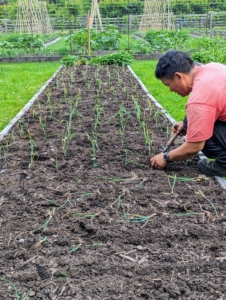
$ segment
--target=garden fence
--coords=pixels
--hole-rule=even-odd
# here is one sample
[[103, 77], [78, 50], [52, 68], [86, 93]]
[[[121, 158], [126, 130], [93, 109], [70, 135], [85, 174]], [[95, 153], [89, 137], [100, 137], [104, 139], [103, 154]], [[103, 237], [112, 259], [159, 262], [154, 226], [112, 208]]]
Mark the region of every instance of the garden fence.
[[[173, 15], [173, 20], [175, 24], [175, 29], [187, 28], [188, 29], [206, 29], [209, 31], [226, 28], [226, 15], [223, 13], [211, 12], [207, 14], [188, 14], [183, 16], [183, 18], [179, 15]], [[108, 25], [112, 25], [116, 27], [120, 32], [125, 32], [129, 31], [131, 32], [138, 31], [140, 22], [143, 15], [129, 15], [128, 18], [123, 17], [119, 18], [102, 18], [102, 23], [104, 28]], [[69, 20], [68, 18], [50, 18], [51, 23], [54, 31], [77, 30], [87, 27], [87, 16], [79, 16], [73, 20]], [[0, 21], [0, 32], [9, 33], [14, 31], [16, 27], [16, 20], [2, 19]], [[93, 27], [99, 29], [99, 23], [94, 20]]]
[[[99, 0], [99, 9], [103, 26], [114, 25], [121, 32], [130, 32], [139, 31], [141, 20], [143, 20], [145, 30], [150, 29], [153, 20], [146, 21], [155, 14], [163, 29], [167, 28], [164, 24], [163, 20], [167, 18], [166, 14], [170, 12], [170, 16], [174, 29], [178, 30], [182, 28], [200, 29], [205, 30], [207, 34], [213, 31], [226, 28], [226, 1], [217, 0], [202, 1], [204, 0], [143, 0], [145, 1], [137, 0], [111, 0], [113, 1]], [[76, 30], [87, 27], [87, 16], [91, 8], [91, 0], [81, 1], [69, 0], [65, 2], [61, 0], [56, 0], [47, 2], [48, 11], [52, 26], [55, 31]], [[16, 20], [10, 17], [13, 13], [6, 10], [6, 5], [2, 10], [0, 4], [0, 32], [10, 33], [16, 29]], [[98, 19], [94, 18], [93, 27], [99, 29]], [[165, 2], [165, 10], [162, 8]]]

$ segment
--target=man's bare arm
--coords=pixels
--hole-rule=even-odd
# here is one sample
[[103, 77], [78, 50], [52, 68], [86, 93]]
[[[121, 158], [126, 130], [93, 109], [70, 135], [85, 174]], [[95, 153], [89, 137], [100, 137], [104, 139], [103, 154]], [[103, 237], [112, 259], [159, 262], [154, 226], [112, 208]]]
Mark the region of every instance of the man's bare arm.
[[[194, 143], [186, 142], [179, 147], [169, 152], [170, 160], [171, 161], [185, 160], [190, 158], [192, 157], [200, 151], [202, 150], [205, 144], [205, 141], [201, 141], [203, 142], [196, 142]], [[150, 159], [150, 162], [153, 167], [157, 169], [163, 169], [166, 167], [167, 163], [164, 159], [164, 155], [165, 154], [161, 153], [155, 156]]]
[[200, 151], [202, 150], [205, 144], [205, 141], [201, 141], [203, 142], [186, 142], [184, 143], [179, 147], [170, 151], [169, 153], [171, 162], [172, 161], [185, 160], [190, 158], [192, 157]]

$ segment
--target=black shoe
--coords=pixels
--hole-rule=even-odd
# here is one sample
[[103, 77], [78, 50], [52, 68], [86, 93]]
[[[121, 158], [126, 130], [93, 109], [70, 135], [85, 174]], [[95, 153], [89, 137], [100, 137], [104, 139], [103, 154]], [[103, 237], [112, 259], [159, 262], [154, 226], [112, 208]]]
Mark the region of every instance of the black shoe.
[[198, 166], [199, 170], [206, 174], [210, 176], [219, 176], [221, 177], [226, 176], [226, 169], [224, 169], [218, 166], [215, 161], [211, 161], [207, 159], [203, 159], [198, 162]]

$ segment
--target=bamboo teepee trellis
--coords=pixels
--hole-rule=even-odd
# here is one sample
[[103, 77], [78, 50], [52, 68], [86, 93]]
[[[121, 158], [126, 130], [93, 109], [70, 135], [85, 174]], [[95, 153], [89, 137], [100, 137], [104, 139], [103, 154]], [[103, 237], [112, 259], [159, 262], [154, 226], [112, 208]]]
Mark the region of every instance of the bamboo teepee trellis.
[[90, 17], [90, 27], [93, 27], [94, 23], [94, 19], [95, 21], [95, 25], [97, 30], [97, 17], [98, 19], [100, 28], [103, 32], [103, 27], [101, 18], [99, 9], [98, 2], [97, 0], [92, 0], [92, 3]]
[[21, 33], [32, 33], [39, 34], [48, 33], [52, 33], [52, 28], [48, 14], [46, 6], [46, 2], [42, 1], [34, 0], [20, 0], [18, 1], [17, 22], [17, 27], [16, 25], [17, 30]]
[[171, 0], [145, 0], [144, 5], [143, 15], [142, 16], [139, 28], [139, 31], [145, 31], [149, 29], [174, 29], [175, 27], [173, 20], [173, 14], [171, 10], [170, 1]]

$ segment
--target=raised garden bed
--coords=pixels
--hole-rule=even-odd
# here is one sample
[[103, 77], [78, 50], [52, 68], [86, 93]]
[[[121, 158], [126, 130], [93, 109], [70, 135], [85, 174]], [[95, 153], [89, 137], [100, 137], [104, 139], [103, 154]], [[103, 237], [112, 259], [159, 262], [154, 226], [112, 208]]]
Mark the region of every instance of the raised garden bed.
[[196, 165], [198, 157], [186, 162], [171, 163], [164, 172], [152, 169], [149, 163], [150, 156], [160, 152], [170, 135], [170, 125], [164, 115], [156, 109], [127, 68], [108, 66], [81, 66], [74, 68], [62, 69], [32, 106], [10, 131], [1, 143], [0, 200], [0, 249], [1, 253], [0, 268], [0, 277], [5, 279], [0, 283], [0, 299], [15, 299], [14, 283], [19, 295], [29, 292], [31, 299], [138, 299], [223, 299], [225, 295], [225, 191], [219, 187], [216, 181], [199, 173]]
[[[64, 57], [63, 55], [59, 56], [60, 55], [51, 56], [53, 55], [45, 56], [39, 55], [41, 56], [30, 56], [10, 57], [0, 57], [0, 62], [9, 63], [13, 63], [32, 62], [42, 62], [47, 61], [45, 62], [55, 61], [59, 61]], [[152, 60], [159, 59], [162, 54], [163, 53], [152, 53], [148, 54], [134, 54], [133, 56], [135, 60]], [[78, 57], [83, 57], [89, 59], [96, 56], [103, 55], [110, 52], [103, 53], [103, 51], [99, 51], [101, 52], [94, 52], [94, 55], [90, 56], [86, 55], [81, 55]]]

